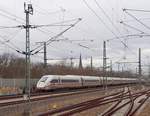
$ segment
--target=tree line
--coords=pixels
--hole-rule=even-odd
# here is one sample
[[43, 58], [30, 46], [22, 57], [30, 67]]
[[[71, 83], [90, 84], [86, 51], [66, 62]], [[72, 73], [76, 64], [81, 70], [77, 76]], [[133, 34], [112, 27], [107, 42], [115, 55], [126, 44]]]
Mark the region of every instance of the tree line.
[[[48, 64], [44, 69], [44, 67], [43, 63], [35, 62], [33, 63], [31, 63], [31, 78], [39, 78], [44, 75], [76, 75], [99, 76], [105, 76], [128, 77], [135, 77], [135, 73], [134, 75], [131, 71], [118, 72], [114, 71], [107, 71], [104, 73], [102, 69], [96, 68], [93, 67], [92, 70], [90, 66], [85, 67], [83, 68], [67, 66], [65, 62], [63, 64], [63, 62], [59, 64], [52, 64], [54, 65]], [[12, 54], [9, 54], [5, 53], [5, 54], [0, 55], [0, 77], [3, 78], [25, 78], [25, 58], [22, 58]]]

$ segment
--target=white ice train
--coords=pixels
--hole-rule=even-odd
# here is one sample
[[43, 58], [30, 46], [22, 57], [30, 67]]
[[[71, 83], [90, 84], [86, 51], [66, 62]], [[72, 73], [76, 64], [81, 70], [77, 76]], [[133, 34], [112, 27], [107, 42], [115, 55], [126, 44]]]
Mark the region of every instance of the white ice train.
[[[104, 84], [105, 82], [106, 84], [106, 77], [89, 76], [70, 75], [44, 75], [44, 77], [43, 75], [39, 81], [38, 81], [37, 85], [37, 89], [44, 90], [51, 90], [59, 88], [74, 88], [83, 87], [96, 86], [100, 86]], [[112, 77], [107, 77], [107, 84], [109, 85], [126, 84], [130, 84], [137, 83], [138, 80], [135, 78], [128, 78]]]

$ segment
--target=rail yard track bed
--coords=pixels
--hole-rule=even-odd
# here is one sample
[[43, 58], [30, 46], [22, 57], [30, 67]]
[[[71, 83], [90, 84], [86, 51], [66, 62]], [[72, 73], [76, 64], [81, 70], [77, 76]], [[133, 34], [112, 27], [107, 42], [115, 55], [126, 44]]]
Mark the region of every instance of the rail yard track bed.
[[[72, 100], [67, 100], [66, 103], [67, 101], [66, 106], [63, 102], [63, 105], [62, 110], [64, 107], [68, 107], [72, 106], [71, 107], [73, 106], [75, 110], [79, 108], [75, 106], [77, 106], [78, 105], [91, 100], [96, 99], [102, 98], [104, 96], [108, 96], [113, 93], [119, 92], [122, 90], [120, 89], [116, 89], [112, 90], [107, 90], [109, 91], [108, 94], [103, 93], [105, 92], [100, 92], [92, 93], [92, 94], [90, 93], [89, 95], [81, 97], [83, 96], [81, 95], [76, 98], [73, 98], [72, 96]], [[103, 103], [102, 107], [89, 108], [88, 110], [84, 110], [80, 112], [75, 114], [75, 116], [82, 116], [84, 115], [89, 116], [98, 114], [98, 113], [103, 111], [104, 109], [108, 108], [111, 104], [112, 103], [104, 105]], [[54, 112], [62, 108], [60, 107], [57, 109], [48, 110]], [[60, 115], [58, 114], [60, 113], [56, 114], [54, 115]], [[52, 115], [54, 114], [50, 114], [50, 116]], [[46, 114], [42, 115], [44, 116]], [[66, 114], [69, 115], [71, 114]], [[70, 103], [69, 104], [69, 105], [67, 104]]]
[[75, 114], [72, 116], [99, 116], [99, 114], [108, 108], [113, 104], [111, 103], [107, 104], [106, 104], [102, 106], [91, 109], [90, 109], [86, 111], [84, 111], [80, 113]]
[[143, 105], [144, 106], [140, 108], [142, 109], [135, 115], [138, 116], [150, 116], [150, 99], [146, 100], [148, 101]]
[[[36, 101], [33, 101], [31, 104], [32, 114], [35, 115], [40, 112], [45, 112], [49, 110], [53, 110], [67, 106], [71, 106], [71, 105], [86, 101], [98, 98], [105, 95], [105, 92], [101, 90], [97, 91], [89, 92], [86, 92], [81, 94], [77, 94], [65, 96], [59, 97], [55, 97], [47, 99], [40, 100]], [[5, 106], [0, 108], [0, 112], [2, 112], [3, 116], [22, 116], [23, 111], [24, 113], [24, 109], [26, 106], [26, 104], [15, 104], [17, 105], [13, 105]], [[121, 90], [119, 89], [110, 89], [110, 90], [108, 89], [110, 95], [112, 92], [116, 92]], [[13, 110], [8, 110], [8, 109], [12, 109]], [[4, 110], [5, 114], [3, 112]], [[115, 91], [112, 91], [113, 90]]]
[[91, 100], [87, 100], [83, 102], [84, 101], [80, 100], [80, 103], [76, 103], [69, 106], [65, 106], [61, 108], [50, 110], [40, 114], [37, 115], [39, 116], [49, 116], [53, 115], [60, 116], [71, 116], [69, 115], [78, 116], [84, 116], [82, 115], [91, 116], [132, 116], [137, 114], [137, 112], [141, 110], [145, 103], [149, 98], [150, 94], [150, 90], [142, 88], [141, 90], [137, 89], [135, 92], [134, 88], [128, 87], [126, 87], [126, 88], [119, 92], [115, 92], [115, 94], [111, 94], [110, 91], [106, 91], [108, 92], [107, 95], [95, 98], [94, 98]]
[[[118, 108], [119, 109], [115, 108], [117, 109], [113, 108], [116, 110], [111, 110], [113, 111], [109, 114], [101, 115], [104, 116], [149, 116], [147, 112], [148, 111], [145, 111], [143, 110], [146, 105], [148, 100], [149, 100], [149, 93], [150, 91], [144, 92], [142, 93], [138, 95], [137, 93], [137, 95], [133, 94], [135, 93], [134, 89], [131, 90], [133, 91], [130, 97], [130, 99], [121, 100], [123, 101], [119, 103]], [[139, 92], [143, 90], [144, 91], [143, 89], [143, 88], [139, 91], [138, 89], [137, 92]], [[144, 114], [145, 115], [141, 115], [140, 112], [143, 112]], [[149, 106], [148, 110], [150, 108]]]
[[[138, 114], [143, 112], [149, 112], [148, 108], [147, 111], [143, 111], [146, 103], [150, 103], [149, 99], [150, 91], [148, 88], [140, 89], [142, 88], [136, 89], [137, 88], [133, 86], [131, 87], [125, 87], [125, 89], [121, 88], [109, 88], [106, 90], [96, 89], [90, 90], [86, 89], [84, 93], [84, 91], [78, 94], [70, 94], [57, 97], [51, 97], [44, 99], [35, 100], [31, 101], [30, 109], [33, 116], [61, 116], [71, 116], [69, 115], [78, 116], [84, 116], [82, 115], [89, 116], [106, 116], [112, 113], [113, 114], [109, 116], [122, 116], [120, 115], [123, 114], [131, 114], [134, 110], [138, 109], [138, 111], [134, 114]], [[2, 116], [21, 116], [23, 115], [26, 108], [24, 107], [29, 106], [25, 103], [19, 103], [17, 104], [12, 104], [7, 106], [0, 107], [0, 112], [2, 112], [0, 115], [3, 114]], [[140, 104], [144, 104], [139, 109]], [[48, 113], [46, 112], [51, 113], [48, 115], [44, 113]], [[34, 96], [34, 98], [38, 98], [38, 96]], [[147, 104], [149, 107], [150, 108], [150, 104]], [[127, 115], [122, 115], [123, 116], [129, 116]], [[4, 110], [5, 114], [3, 112]], [[8, 109], [13, 109], [11, 110]], [[140, 116], [142, 115], [137, 115]]]
[[[89, 101], [87, 100], [92, 100], [100, 97], [105, 96], [105, 92], [103, 91], [99, 91], [95, 92], [83, 94], [72, 96], [65, 97], [56, 101], [52, 102], [49, 102], [49, 103], [46, 110], [44, 110], [44, 112], [49, 111], [47, 110], [51, 111], [59, 109], [64, 107], [68, 107], [73, 105], [78, 104], [82, 102]], [[116, 91], [112, 91], [112, 88], [109, 94], [114, 93], [120, 91], [120, 89], [113, 89]], [[34, 112], [43, 112], [43, 110], [39, 109]], [[81, 116], [83, 114], [77, 114], [77, 115]], [[40, 113], [36, 113], [35, 115], [39, 114]], [[86, 116], [87, 114], [87, 112], [85, 112]], [[84, 114], [84, 112], [82, 113]]]

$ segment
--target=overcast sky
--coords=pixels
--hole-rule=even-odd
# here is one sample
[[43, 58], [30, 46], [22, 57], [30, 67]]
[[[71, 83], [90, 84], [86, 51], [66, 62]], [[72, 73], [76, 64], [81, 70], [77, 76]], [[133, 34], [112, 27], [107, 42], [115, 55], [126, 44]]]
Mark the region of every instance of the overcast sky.
[[[113, 62], [120, 61], [128, 61], [137, 62], [138, 58], [138, 48], [142, 48], [142, 61], [143, 65], [147, 64], [149, 63], [150, 49], [149, 45], [150, 41], [149, 36], [137, 37], [139, 36], [126, 37], [117, 39], [117, 37], [129, 35], [141, 34], [143, 32], [148, 35], [150, 31], [150, 12], [126, 11], [135, 17], [134, 18], [130, 16], [122, 10], [124, 8], [129, 9], [146, 10], [150, 10], [149, 8], [150, 0], [30, 0], [0, 0], [0, 26], [12, 26], [23, 25], [25, 21], [24, 2], [32, 3], [34, 11], [33, 10], [33, 15], [30, 15], [30, 23], [34, 25], [43, 25], [52, 24], [60, 22], [61, 25], [66, 24], [72, 24], [77, 21], [78, 18], [82, 18], [82, 21], [81, 21], [57, 39], [68, 39], [73, 41], [56, 41], [47, 46], [47, 55], [48, 59], [53, 58], [69, 58], [71, 57], [78, 58], [81, 52], [85, 64], [88, 64], [90, 60], [87, 58], [93, 57], [95, 66], [102, 66], [103, 40], [107, 41], [107, 48], [108, 66], [111, 59]], [[11, 53], [15, 53], [16, 55], [23, 56], [17, 53], [12, 49], [14, 49], [25, 51], [25, 30], [18, 28], [0, 28], [0, 40], [4, 42], [5, 40], [5, 44], [1, 44], [1, 54], [6, 52]], [[58, 34], [69, 27], [64, 26], [60, 26], [54, 27], [46, 27], [31, 29], [30, 37], [31, 43], [31, 49], [33, 49], [37, 46], [36, 42], [45, 41]], [[43, 54], [37, 54], [33, 56], [31, 60], [42, 61], [43, 57]], [[137, 65], [128, 64], [127, 66], [123, 65], [125, 69], [136, 68]], [[68, 20], [73, 20], [71, 19], [77, 19], [70, 22], [62, 23]], [[120, 21], [123, 21], [126, 25], [120, 24]], [[129, 28], [127, 25], [134, 27], [137, 29]], [[140, 23], [136, 20], [140, 20], [145, 26]], [[81, 45], [88, 47], [88, 48], [81, 47]], [[77, 64], [77, 59], [73, 61]], [[127, 45], [126, 49], [123, 44]]]

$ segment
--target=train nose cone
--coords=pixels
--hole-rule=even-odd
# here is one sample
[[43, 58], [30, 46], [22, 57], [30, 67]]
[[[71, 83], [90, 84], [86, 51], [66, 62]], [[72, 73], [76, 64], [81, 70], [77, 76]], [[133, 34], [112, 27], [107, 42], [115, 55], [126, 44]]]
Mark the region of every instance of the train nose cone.
[[44, 88], [45, 87], [45, 83], [41, 82], [40, 81], [37, 85], [37, 88]]

